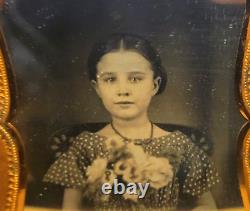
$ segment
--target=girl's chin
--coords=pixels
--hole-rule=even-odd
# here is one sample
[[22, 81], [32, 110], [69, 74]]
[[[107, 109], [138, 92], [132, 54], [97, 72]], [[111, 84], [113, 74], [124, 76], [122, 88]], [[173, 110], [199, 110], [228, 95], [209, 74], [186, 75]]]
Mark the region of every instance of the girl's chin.
[[141, 115], [137, 114], [115, 114], [111, 116], [115, 117], [117, 119], [124, 120], [128, 120], [126, 121], [131, 120], [132, 120], [136, 119]]

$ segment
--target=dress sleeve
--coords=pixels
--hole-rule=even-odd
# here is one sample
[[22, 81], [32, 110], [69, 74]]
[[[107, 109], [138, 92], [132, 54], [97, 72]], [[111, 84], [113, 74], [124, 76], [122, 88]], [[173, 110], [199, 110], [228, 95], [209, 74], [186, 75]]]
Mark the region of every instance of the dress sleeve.
[[199, 197], [200, 196], [205, 192], [209, 191], [212, 186], [219, 182], [219, 177], [216, 169], [214, 164], [208, 157], [205, 152], [204, 152], [195, 145], [188, 137], [184, 135], [183, 137], [185, 145], [185, 152], [183, 157], [182, 168], [182, 173], [181, 190], [182, 194], [186, 194]]
[[87, 164], [83, 162], [85, 155], [85, 150], [81, 143], [81, 138], [78, 136], [73, 142], [71, 146], [69, 147], [68, 151], [62, 154], [50, 167], [45, 175], [43, 179], [44, 182], [47, 182], [61, 185], [62, 186], [69, 188], [83, 188], [85, 185], [86, 181], [86, 177], [85, 172]]

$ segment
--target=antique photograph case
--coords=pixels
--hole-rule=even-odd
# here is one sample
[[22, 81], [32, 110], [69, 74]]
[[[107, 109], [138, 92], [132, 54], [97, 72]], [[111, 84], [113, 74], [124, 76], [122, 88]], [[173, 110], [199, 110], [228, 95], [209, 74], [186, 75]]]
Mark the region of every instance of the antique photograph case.
[[[23, 0], [19, 1], [6, 1], [2, 7], [1, 22], [4, 41], [10, 63], [9, 68], [11, 78], [12, 104], [10, 108], [12, 114], [8, 120], [19, 132], [23, 144], [27, 178], [26, 196], [24, 210], [60, 210], [75, 200], [74, 194], [79, 194], [80, 210], [109, 208], [114, 210], [120, 208], [129, 209], [192, 210], [199, 206], [199, 197], [209, 192], [208, 207], [220, 210], [243, 209], [238, 176], [237, 158], [238, 134], [245, 121], [239, 110], [236, 94], [236, 76], [240, 42], [243, 42], [243, 28], [246, 27], [245, 5], [242, 1], [185, 0], [169, 1], [148, 0], [142, 1], [103, 0], [41, 1]], [[137, 181], [135, 196], [114, 193], [114, 184], [121, 182], [126, 188], [132, 181]], [[109, 187], [102, 189], [103, 181], [111, 181], [112, 194], [103, 194]], [[102, 170], [106, 180], [99, 181], [97, 176]], [[149, 181], [149, 189], [145, 185], [145, 181]], [[119, 163], [124, 169], [117, 170]], [[142, 198], [137, 197], [145, 191]]]

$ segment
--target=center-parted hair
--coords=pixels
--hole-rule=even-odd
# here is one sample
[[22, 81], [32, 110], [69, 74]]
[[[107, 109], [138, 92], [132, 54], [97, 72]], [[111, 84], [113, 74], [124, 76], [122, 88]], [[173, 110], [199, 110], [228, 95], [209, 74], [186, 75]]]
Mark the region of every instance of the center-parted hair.
[[100, 60], [105, 54], [121, 50], [121, 49], [126, 50], [134, 51], [140, 54], [150, 62], [152, 70], [154, 74], [154, 78], [159, 77], [161, 78], [160, 86], [157, 95], [163, 92], [166, 86], [167, 80], [167, 75], [163, 66], [162, 67], [161, 59], [159, 53], [151, 46], [150, 42], [140, 36], [136, 35], [121, 33], [123, 34], [114, 34], [109, 37], [105, 40], [99, 42], [95, 44], [89, 56], [88, 61], [88, 71], [89, 79], [96, 81], [97, 71], [97, 65]]

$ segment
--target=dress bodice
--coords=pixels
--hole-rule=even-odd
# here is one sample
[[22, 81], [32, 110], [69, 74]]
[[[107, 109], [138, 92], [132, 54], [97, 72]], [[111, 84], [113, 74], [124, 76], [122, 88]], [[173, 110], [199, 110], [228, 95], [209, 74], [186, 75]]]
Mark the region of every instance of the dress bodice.
[[[168, 159], [173, 168], [174, 176], [171, 182], [166, 186], [157, 190], [153, 188], [149, 188], [144, 198], [140, 199], [136, 203], [130, 200], [126, 200], [119, 195], [112, 195], [108, 201], [103, 200], [101, 192], [94, 196], [88, 196], [88, 201], [92, 201], [93, 205], [99, 209], [130, 210], [133, 208], [145, 210], [145, 206], [149, 210], [168, 210], [175, 209], [178, 205], [179, 200], [185, 196], [198, 197], [208, 190], [218, 182], [218, 175], [213, 163], [204, 152], [194, 145], [190, 139], [180, 131], [176, 131], [160, 137], [151, 139], [138, 139], [134, 140], [134, 144], [141, 146], [147, 154], [157, 157], [164, 157]], [[44, 181], [61, 185], [70, 188], [75, 188], [83, 190], [86, 186], [86, 170], [88, 166], [92, 164], [97, 157], [108, 157], [109, 153], [105, 144], [106, 137], [85, 131], [78, 135], [66, 153], [62, 154], [52, 165], [44, 177]], [[84, 204], [84, 196], [83, 201]]]

